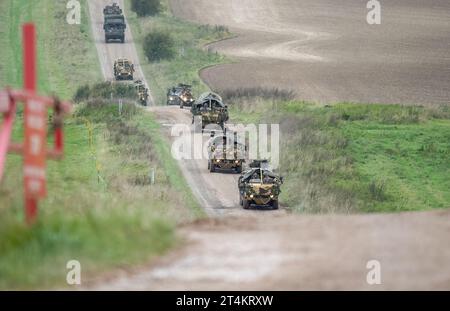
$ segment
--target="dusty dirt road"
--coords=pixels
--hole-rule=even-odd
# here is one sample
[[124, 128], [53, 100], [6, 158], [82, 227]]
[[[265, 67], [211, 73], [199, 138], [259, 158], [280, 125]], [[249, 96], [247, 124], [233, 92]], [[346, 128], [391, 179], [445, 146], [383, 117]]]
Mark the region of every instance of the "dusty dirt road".
[[[315, 289], [450, 289], [450, 211], [399, 214], [395, 215], [305, 216], [292, 215], [283, 210], [277, 211], [243, 211], [237, 204], [236, 174], [209, 174], [205, 160], [180, 160], [180, 168], [199, 201], [211, 217], [206, 220], [184, 225], [179, 229], [179, 233], [186, 242], [184, 247], [175, 250], [166, 256], [143, 266], [114, 272], [111, 277], [105, 277], [90, 284], [85, 284], [86, 289], [101, 290], [252, 290]], [[98, 49], [104, 72], [111, 68], [115, 55], [133, 57], [139, 69], [130, 33], [125, 45], [116, 44], [107, 46], [101, 41], [102, 28], [98, 26], [102, 13], [101, 8], [109, 1], [90, 1], [91, 16]], [[189, 112], [175, 107], [151, 107], [150, 110], [154, 113], [168, 135], [172, 124], [190, 124]], [[368, 260], [378, 260], [381, 264], [382, 284], [370, 286], [366, 283], [367, 265]]]
[[203, 79], [216, 90], [240, 87], [275, 87], [295, 90], [300, 99], [322, 102], [352, 101], [374, 103], [435, 104], [450, 104], [450, 98], [450, 2], [446, 0], [413, 1], [409, 0], [381, 1], [381, 25], [368, 25], [366, 18], [367, 12], [366, 5], [368, 1], [354, 0], [341, 1], [324, 0], [170, 0], [172, 10], [176, 16], [204, 24], [225, 25], [239, 36], [235, 39], [220, 42], [209, 47], [232, 57], [236, 63], [207, 68], [201, 74]]

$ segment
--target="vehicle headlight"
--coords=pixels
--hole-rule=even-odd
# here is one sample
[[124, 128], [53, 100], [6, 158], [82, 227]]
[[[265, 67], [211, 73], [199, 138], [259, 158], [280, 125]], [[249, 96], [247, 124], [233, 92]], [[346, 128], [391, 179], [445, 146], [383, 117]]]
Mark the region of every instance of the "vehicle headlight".
[[216, 159], [216, 162], [219, 163], [220, 163], [220, 159]]
[[239, 161], [237, 160], [234, 162], [237, 164], [239, 164]]
[[272, 198], [273, 200], [274, 196], [273, 194], [269, 196], [271, 197], [269, 198]]
[[254, 198], [254, 195], [252, 194], [251, 193], [249, 197], [251, 198]]
[[174, 99], [171, 95], [169, 98], [169, 100], [173, 100]]

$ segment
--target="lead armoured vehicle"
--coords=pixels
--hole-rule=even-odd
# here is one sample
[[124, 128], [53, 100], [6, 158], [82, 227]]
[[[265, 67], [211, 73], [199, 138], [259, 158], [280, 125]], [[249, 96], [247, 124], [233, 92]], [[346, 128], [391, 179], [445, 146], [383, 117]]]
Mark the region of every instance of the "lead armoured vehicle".
[[125, 58], [118, 58], [114, 63], [113, 72], [114, 70], [114, 75], [116, 80], [133, 80], [134, 68], [134, 67], [133, 63], [129, 60]]
[[222, 99], [217, 93], [208, 92], [201, 95], [194, 103], [191, 108], [191, 112], [193, 116], [192, 123], [195, 123], [195, 119], [197, 116], [199, 120], [200, 119], [202, 131], [207, 126], [211, 124], [215, 124], [220, 126], [223, 131], [225, 123], [229, 118], [228, 111], [228, 107], [224, 105]]
[[245, 162], [245, 153], [246, 149], [244, 145], [238, 142], [237, 135], [230, 135], [224, 134], [217, 136], [213, 133], [208, 145], [208, 168], [211, 173], [220, 170], [234, 170], [237, 174], [242, 172], [243, 163]]
[[118, 40], [122, 43], [126, 42], [125, 41], [125, 32], [126, 26], [125, 19], [123, 15], [119, 15], [114, 14], [110, 15], [105, 15], [103, 28], [105, 32], [105, 42], [107, 43], [113, 40]]
[[141, 105], [147, 106], [148, 96], [149, 98], [149, 93], [148, 89], [142, 81], [143, 80], [137, 80], [133, 83], [135, 83], [135, 87], [138, 95], [139, 101]]
[[192, 106], [193, 102], [194, 102], [194, 98], [192, 94], [192, 86], [186, 84], [182, 84], [180, 83], [175, 87], [169, 88], [167, 94], [167, 105], [179, 105], [181, 109], [185, 106]]
[[248, 209], [251, 205], [262, 206], [270, 206], [274, 209], [278, 209], [278, 197], [281, 191], [281, 184], [283, 183], [283, 179], [269, 169], [267, 161], [253, 161], [250, 165], [250, 169], [244, 172], [238, 179], [238, 184], [240, 199], [240, 203], [244, 209]]

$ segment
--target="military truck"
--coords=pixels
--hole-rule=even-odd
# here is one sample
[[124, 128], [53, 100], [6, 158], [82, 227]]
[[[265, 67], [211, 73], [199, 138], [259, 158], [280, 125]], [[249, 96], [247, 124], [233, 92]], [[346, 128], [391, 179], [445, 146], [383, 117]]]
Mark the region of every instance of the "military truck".
[[278, 201], [278, 197], [281, 191], [281, 186], [283, 182], [283, 179], [269, 169], [267, 161], [253, 161], [250, 165], [250, 169], [245, 171], [238, 179], [238, 186], [240, 198], [240, 204], [244, 209], [248, 209], [251, 205], [262, 206], [269, 206], [277, 210], [279, 206]]
[[135, 72], [133, 63], [129, 60], [125, 58], [118, 58], [114, 63], [113, 72], [114, 70], [114, 75], [116, 80], [133, 80], [133, 76], [134, 72]]
[[126, 42], [125, 41], [125, 33], [126, 25], [124, 16], [122, 15], [110, 14], [112, 15], [105, 15], [103, 28], [105, 32], [105, 42], [108, 43], [113, 40], [118, 40], [122, 43]]
[[192, 93], [192, 85], [182, 84], [181, 83], [176, 86], [168, 89], [167, 94], [167, 105], [179, 105], [181, 109], [185, 106], [192, 106], [193, 102], [195, 101], [193, 96]]
[[208, 145], [208, 170], [212, 173], [218, 170], [234, 170], [235, 172], [240, 174], [242, 171], [243, 164], [245, 161], [245, 154], [246, 148], [242, 143], [238, 142], [237, 135], [229, 135], [226, 133], [219, 135], [215, 135], [215, 132], [212, 132], [211, 138]]
[[147, 87], [145, 85], [142, 80], [137, 80], [133, 83], [135, 83], [135, 87], [138, 95], [139, 101], [141, 105], [147, 106], [147, 103], [149, 95], [149, 91]]
[[[207, 125], [214, 124], [219, 125], [223, 131], [225, 123], [229, 119], [228, 108], [227, 106], [223, 104], [222, 98], [217, 94], [212, 92], [208, 92], [201, 95], [194, 103], [191, 108], [192, 118], [192, 123], [195, 124], [201, 123], [201, 125], [203, 131]], [[196, 123], [196, 118], [200, 121]]]
[[112, 5], [107, 5], [103, 10], [103, 14], [106, 15], [121, 15], [123, 13], [121, 8], [119, 7], [117, 3], [113, 3]]

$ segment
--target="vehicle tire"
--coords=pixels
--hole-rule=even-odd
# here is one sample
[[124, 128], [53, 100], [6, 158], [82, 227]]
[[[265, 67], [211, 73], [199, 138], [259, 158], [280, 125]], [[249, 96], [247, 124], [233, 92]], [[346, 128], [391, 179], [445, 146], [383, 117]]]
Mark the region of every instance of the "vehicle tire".
[[242, 205], [244, 209], [249, 209], [250, 207], [250, 201], [249, 201], [245, 199], [243, 199], [243, 201]]
[[124, 37], [122, 38], [121, 39], [121, 43], [124, 43], [125, 41]]
[[214, 173], [215, 171], [215, 165], [212, 163], [210, 163], [210, 165], [209, 169], [211, 173]]
[[242, 206], [243, 206], [243, 201], [242, 196], [240, 193], [239, 200], [239, 205]]
[[211, 164], [210, 160], [209, 162], [208, 160], [208, 170], [210, 170]]
[[183, 103], [180, 104], [180, 109], [183, 109], [184, 107]]
[[271, 206], [272, 204], [272, 208], [276, 210], [279, 209], [279, 205], [278, 200], [273, 200]]
[[236, 173], [241, 174], [242, 172], [242, 164], [236, 168]]

